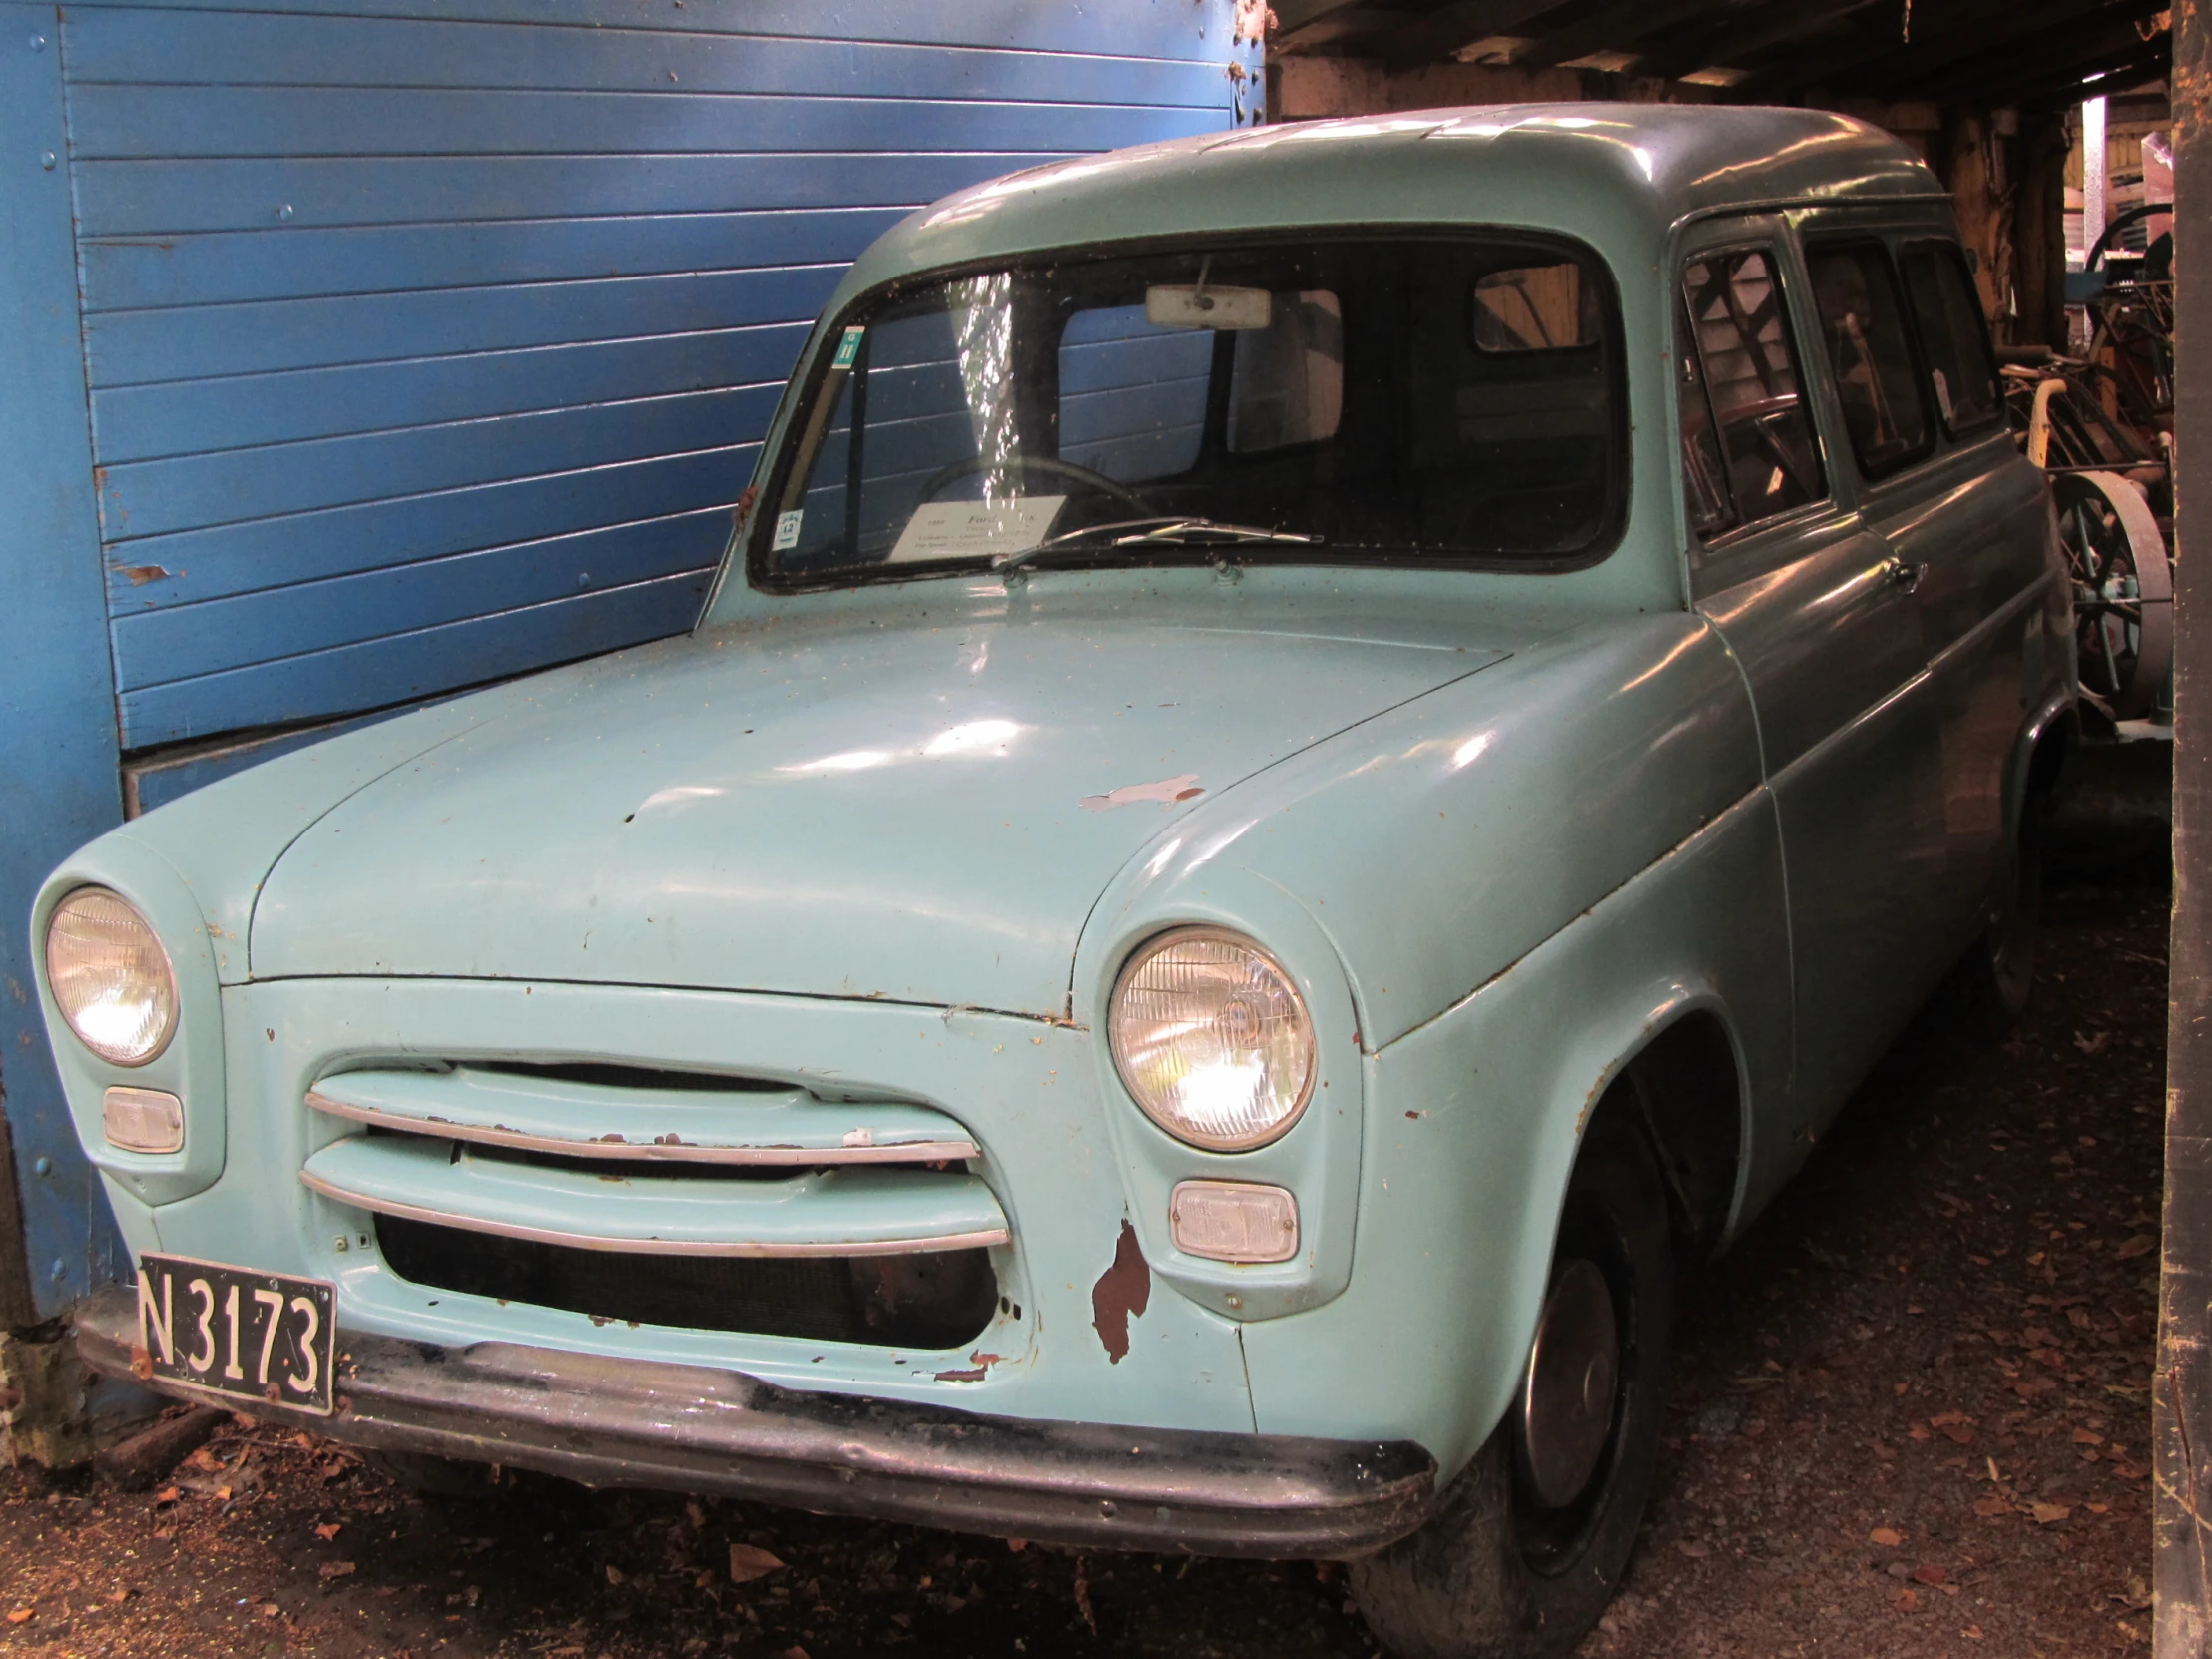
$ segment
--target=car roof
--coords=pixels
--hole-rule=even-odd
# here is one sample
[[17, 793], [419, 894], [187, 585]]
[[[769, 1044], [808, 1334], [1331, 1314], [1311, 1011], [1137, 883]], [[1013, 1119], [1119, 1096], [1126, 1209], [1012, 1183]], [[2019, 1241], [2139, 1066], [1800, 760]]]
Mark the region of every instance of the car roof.
[[1226, 230], [1281, 231], [1321, 225], [1512, 224], [1610, 242], [1617, 257], [1656, 248], [1682, 220], [1737, 209], [1800, 203], [1896, 203], [1944, 199], [1941, 183], [1910, 149], [1869, 123], [1826, 111], [1746, 106], [1643, 105], [1594, 102], [1481, 106], [1263, 126], [1070, 159], [1026, 170], [949, 196], [888, 231], [855, 269], [850, 286], [870, 286], [898, 274], [1050, 249]]

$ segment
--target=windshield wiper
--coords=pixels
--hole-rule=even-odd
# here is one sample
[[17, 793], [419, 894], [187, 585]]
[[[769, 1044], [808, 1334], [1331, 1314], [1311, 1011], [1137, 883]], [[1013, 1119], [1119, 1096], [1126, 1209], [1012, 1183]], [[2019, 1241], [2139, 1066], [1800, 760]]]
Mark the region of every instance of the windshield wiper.
[[1232, 524], [1191, 515], [1165, 515], [1152, 519], [1140, 519], [1085, 526], [1052, 536], [1025, 550], [1000, 556], [992, 561], [992, 569], [1001, 572], [1016, 569], [1041, 554], [1070, 545], [1104, 539], [1104, 545], [1116, 548], [1154, 545], [1173, 546], [1222, 546], [1278, 544], [1319, 545], [1323, 537], [1273, 528]]

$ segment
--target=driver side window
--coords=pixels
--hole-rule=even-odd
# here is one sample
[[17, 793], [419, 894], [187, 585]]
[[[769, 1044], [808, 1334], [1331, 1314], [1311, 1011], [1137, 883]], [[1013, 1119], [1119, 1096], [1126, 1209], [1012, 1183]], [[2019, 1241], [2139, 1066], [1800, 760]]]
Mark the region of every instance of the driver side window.
[[1700, 535], [1711, 538], [1821, 499], [1828, 493], [1821, 456], [1794, 355], [1791, 328], [1771, 256], [1761, 249], [1704, 254], [1684, 267], [1678, 385], [1686, 503], [1690, 525]]

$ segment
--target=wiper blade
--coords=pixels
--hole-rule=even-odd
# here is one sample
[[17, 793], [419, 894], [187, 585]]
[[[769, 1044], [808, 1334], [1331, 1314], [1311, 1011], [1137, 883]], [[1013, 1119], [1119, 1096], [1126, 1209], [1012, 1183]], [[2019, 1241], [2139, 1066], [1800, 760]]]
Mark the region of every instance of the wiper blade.
[[1191, 515], [1166, 515], [1151, 519], [1140, 519], [1085, 526], [1052, 536], [1025, 550], [994, 558], [991, 568], [1001, 572], [1021, 566], [1041, 554], [1075, 544], [1104, 540], [1104, 545], [1117, 548], [1156, 545], [1179, 546], [1215, 546], [1280, 544], [1317, 545], [1324, 539], [1318, 535], [1288, 531], [1277, 528], [1231, 524]]

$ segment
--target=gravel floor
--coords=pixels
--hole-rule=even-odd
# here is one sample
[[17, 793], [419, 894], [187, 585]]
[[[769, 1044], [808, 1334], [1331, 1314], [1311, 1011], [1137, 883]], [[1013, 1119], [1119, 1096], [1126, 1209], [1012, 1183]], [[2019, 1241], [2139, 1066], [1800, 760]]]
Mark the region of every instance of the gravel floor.
[[[2050, 892], [2043, 969], [2030, 1022], [2002, 1047], [1972, 1045], [1929, 1021], [1901, 1042], [1771, 1214], [1688, 1294], [1673, 1417], [1656, 1496], [1627, 1584], [1584, 1657], [2099, 1655], [2147, 1647], [2148, 1382], [2153, 1352], [2167, 894], [2161, 885], [2111, 877]], [[287, 1431], [229, 1428], [150, 1494], [110, 1491], [85, 1478], [0, 1473], [0, 1655], [541, 1655], [551, 1659], [642, 1659], [642, 1655], [1172, 1654], [1181, 1659], [1373, 1654], [1375, 1648], [1331, 1569], [1069, 1554], [723, 1502], [591, 1493], [545, 1480], [511, 1481], [474, 1501], [424, 1500], [395, 1489], [335, 1447]]]

